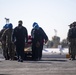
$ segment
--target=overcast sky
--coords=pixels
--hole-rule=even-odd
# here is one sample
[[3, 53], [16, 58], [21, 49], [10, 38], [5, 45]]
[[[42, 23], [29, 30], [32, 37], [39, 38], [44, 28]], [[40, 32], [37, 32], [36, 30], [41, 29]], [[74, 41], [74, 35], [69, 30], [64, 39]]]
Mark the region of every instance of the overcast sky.
[[53, 35], [54, 36], [55, 34], [54, 29], [58, 30], [57, 31], [57, 35], [61, 38], [61, 40], [66, 38], [67, 37], [67, 33], [69, 28], [68, 25], [75, 21], [76, 21], [76, 0], [0, 0], [0, 30], [2, 29], [5, 24], [6, 23], [4, 18], [6, 18], [4, 17], [10, 18], [10, 22], [13, 24], [13, 28], [17, 26], [18, 25], [18, 21], [21, 20], [23, 21], [23, 25], [27, 28], [29, 36], [32, 28], [32, 26], [33, 22], [37, 22], [38, 23], [40, 27], [42, 27], [48, 36], [51, 41]]

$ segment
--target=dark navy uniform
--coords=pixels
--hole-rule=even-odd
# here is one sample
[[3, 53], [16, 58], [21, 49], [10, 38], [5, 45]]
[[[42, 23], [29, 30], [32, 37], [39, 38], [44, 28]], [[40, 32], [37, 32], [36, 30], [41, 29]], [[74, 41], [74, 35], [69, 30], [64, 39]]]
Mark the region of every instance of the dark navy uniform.
[[42, 52], [43, 48], [44, 40], [47, 41], [48, 39], [47, 35], [45, 33], [41, 27], [37, 28], [39, 29], [33, 28], [31, 32], [32, 40], [32, 58], [35, 60], [40, 60], [42, 56]]
[[13, 34], [13, 41], [15, 42], [16, 48], [18, 58], [19, 59], [17, 60], [22, 62], [24, 59], [24, 53], [25, 41], [25, 39], [27, 43], [28, 39], [28, 35], [27, 30], [23, 25], [22, 27], [22, 21], [19, 21], [19, 25], [16, 27], [15, 28]]

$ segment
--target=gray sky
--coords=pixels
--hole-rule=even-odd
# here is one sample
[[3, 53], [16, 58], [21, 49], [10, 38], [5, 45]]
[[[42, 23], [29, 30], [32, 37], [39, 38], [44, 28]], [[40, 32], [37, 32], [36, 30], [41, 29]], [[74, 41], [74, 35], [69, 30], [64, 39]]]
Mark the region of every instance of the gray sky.
[[67, 37], [67, 33], [69, 28], [68, 25], [75, 21], [76, 21], [76, 0], [0, 0], [0, 29], [2, 29], [5, 24], [5, 19], [4, 19], [5, 17], [10, 18], [10, 22], [14, 25], [12, 26], [15, 27], [18, 25], [18, 21], [21, 20], [23, 21], [23, 25], [27, 28], [28, 32], [28, 34], [30, 34], [32, 27], [33, 22], [37, 22], [39, 25], [40, 26], [42, 27], [48, 36], [51, 41], [52, 36], [56, 35], [55, 34], [54, 29], [58, 30], [57, 31], [57, 35], [62, 38], [61, 39], [61, 40], [66, 38]]

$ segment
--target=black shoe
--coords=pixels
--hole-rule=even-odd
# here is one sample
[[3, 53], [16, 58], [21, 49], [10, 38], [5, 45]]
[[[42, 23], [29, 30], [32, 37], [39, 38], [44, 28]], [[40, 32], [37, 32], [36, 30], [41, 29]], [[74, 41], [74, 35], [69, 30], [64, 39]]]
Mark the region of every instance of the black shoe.
[[18, 59], [18, 62], [23, 62], [23, 59]]
[[71, 58], [68, 59], [71, 60]]
[[5, 58], [5, 60], [9, 60], [9, 58]]
[[23, 62], [23, 59], [21, 59], [20, 62]]

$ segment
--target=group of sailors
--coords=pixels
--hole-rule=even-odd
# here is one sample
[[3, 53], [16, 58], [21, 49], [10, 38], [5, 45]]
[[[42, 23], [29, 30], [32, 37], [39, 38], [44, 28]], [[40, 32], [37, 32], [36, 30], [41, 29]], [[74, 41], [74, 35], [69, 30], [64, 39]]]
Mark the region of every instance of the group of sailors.
[[[21, 20], [18, 21], [18, 26], [16, 26], [13, 30], [13, 24], [12, 23], [8, 23], [9, 21], [9, 19], [6, 19], [6, 23], [3, 27], [3, 28], [0, 32], [0, 40], [2, 44], [3, 54], [3, 55], [6, 61], [7, 60], [14, 60], [16, 55], [17, 57], [18, 62], [23, 62], [23, 61], [25, 58], [24, 47], [25, 49], [25, 43], [28, 44], [28, 32], [26, 28], [27, 27], [25, 27], [21, 24], [23, 24], [23, 21]], [[32, 40], [31, 38], [32, 42], [31, 41], [32, 45], [31, 47], [32, 51], [32, 60], [40, 60], [42, 56], [43, 45], [45, 41], [45, 44], [48, 40], [48, 38], [46, 34], [42, 28], [40, 27], [39, 27], [38, 23], [34, 22], [33, 25], [33, 29], [31, 30], [31, 34]]]
[[[6, 23], [3, 27], [3, 28], [0, 32], [0, 40], [2, 44], [3, 54], [3, 55], [5, 59], [6, 60], [10, 60], [8, 59], [13, 60], [15, 59], [15, 56], [17, 56], [17, 60], [20, 62], [24, 62], [23, 61], [25, 58], [24, 50], [25, 46], [25, 43], [28, 44], [28, 32], [26, 28], [26, 27], [23, 26], [22, 24], [23, 24], [22, 20], [18, 21], [18, 26], [16, 26], [13, 30], [13, 26], [12, 23], [9, 23], [9, 19], [5, 18], [6, 19]], [[44, 31], [41, 27], [39, 27], [38, 23], [34, 22], [33, 25], [33, 29], [31, 31], [31, 37], [30, 35], [32, 42], [31, 41], [32, 45], [31, 47], [32, 51], [32, 60], [40, 60], [42, 56], [43, 44], [46, 43], [47, 43], [48, 39], [48, 37]], [[68, 39], [69, 48], [70, 60], [75, 60], [76, 50], [76, 22], [74, 22], [68, 26], [71, 28], [68, 30], [67, 41]], [[26, 43], [25, 41], [26, 39]]]

